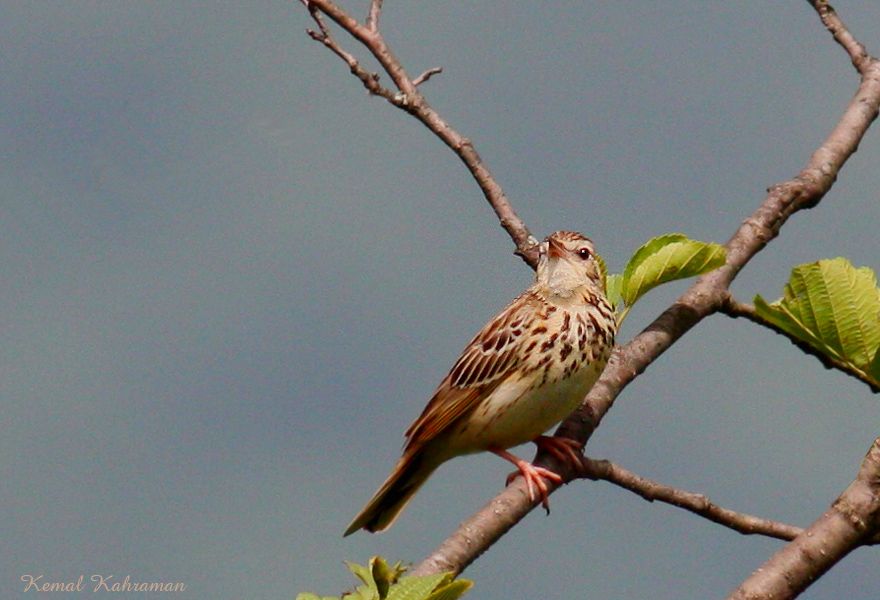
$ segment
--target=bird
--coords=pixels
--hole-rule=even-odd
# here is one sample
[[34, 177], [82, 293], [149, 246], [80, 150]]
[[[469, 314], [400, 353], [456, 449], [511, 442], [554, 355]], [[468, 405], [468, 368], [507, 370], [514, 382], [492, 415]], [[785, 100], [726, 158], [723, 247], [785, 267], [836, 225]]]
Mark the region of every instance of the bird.
[[496, 315], [469, 342], [424, 409], [406, 431], [402, 456], [384, 483], [346, 529], [344, 537], [362, 529], [375, 533], [391, 526], [419, 488], [441, 464], [457, 456], [489, 451], [513, 463], [518, 469], [508, 477], [508, 484], [520, 474], [524, 477], [531, 502], [536, 500], [535, 489], [545, 508], [549, 510], [547, 479], [561, 484], [562, 479], [557, 473], [519, 458], [506, 450], [531, 441], [561, 460], [579, 463], [583, 447], [574, 440], [542, 434], [573, 412], [602, 373], [612, 351], [617, 327], [615, 312], [605, 294], [605, 271], [591, 240], [577, 231], [556, 231], [539, 244], [535, 282]]

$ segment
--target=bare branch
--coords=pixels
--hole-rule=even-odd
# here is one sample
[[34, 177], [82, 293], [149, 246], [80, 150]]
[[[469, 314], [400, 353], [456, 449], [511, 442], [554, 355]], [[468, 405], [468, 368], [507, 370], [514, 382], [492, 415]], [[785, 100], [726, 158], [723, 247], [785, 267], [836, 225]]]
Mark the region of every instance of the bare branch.
[[[624, 388], [675, 342], [702, 319], [720, 310], [726, 301], [730, 284], [748, 261], [778, 235], [779, 230], [794, 213], [816, 206], [833, 184], [841, 168], [855, 151], [880, 109], [880, 62], [871, 58], [856, 92], [834, 129], [810, 158], [803, 170], [790, 180], [770, 187], [764, 201], [743, 223], [726, 244], [727, 262], [725, 266], [699, 278], [687, 291], [629, 343], [616, 349], [598, 382], [591, 389], [584, 402], [556, 431], [556, 435], [571, 438], [585, 444]], [[444, 571], [460, 572], [533, 508], [536, 503], [530, 502], [521, 479], [517, 479], [476, 513], [465, 521], [414, 570], [414, 575]], [[567, 482], [575, 475], [550, 457], [538, 454], [535, 463], [558, 471]], [[551, 490], [559, 487], [548, 481]]]
[[837, 359], [811, 346], [804, 341], [793, 336], [776, 325], [761, 318], [753, 305], [736, 301], [732, 296], [728, 296], [727, 300], [719, 307], [719, 311], [733, 318], [744, 318], [769, 329], [774, 332], [785, 337], [794, 345], [807, 354], [816, 358], [828, 369], [837, 369], [865, 383], [875, 393], [880, 392], [880, 388], [873, 381], [866, 377], [864, 372], [854, 368], [852, 364]]
[[855, 479], [824, 514], [792, 542], [783, 547], [727, 597], [733, 600], [773, 599], [778, 600], [792, 598], [796, 596], [855, 548], [865, 543], [880, 530], [880, 438], [876, 438], [869, 450]]
[[382, 8], [383, 0], [371, 0], [369, 12], [366, 21], [367, 28], [374, 32], [378, 30], [379, 24], [379, 20]]
[[833, 37], [845, 50], [851, 58], [853, 65], [860, 74], [864, 76], [868, 71], [875, 59], [869, 55], [864, 45], [857, 41], [844, 25], [833, 8], [824, 0], [808, 0], [817, 12], [823, 24]]
[[525, 224], [516, 213], [503, 191], [470, 141], [455, 130], [431, 107], [417, 87], [440, 70], [430, 69], [414, 80], [410, 78], [385, 41], [378, 28], [378, 22], [382, 4], [381, 0], [372, 0], [366, 25], [362, 25], [331, 0], [301, 0], [313, 16], [318, 12], [323, 13], [360, 42], [377, 60], [399, 90], [393, 93], [379, 85], [376, 76], [363, 70], [353, 56], [341, 51], [323, 27], [318, 37], [309, 32], [310, 36], [321, 42], [344, 60], [352, 71], [371, 93], [382, 97], [415, 117], [454, 151], [468, 169], [496, 214], [502, 227], [506, 230], [516, 245], [516, 254], [534, 269], [537, 263], [536, 241]]
[[745, 535], [762, 535], [790, 541], [801, 533], [802, 529], [791, 525], [738, 512], [718, 506], [712, 502], [705, 495], [687, 491], [664, 485], [638, 475], [606, 460], [595, 460], [584, 457], [583, 461], [584, 471], [583, 477], [607, 481], [637, 494], [649, 502], [659, 501], [687, 510]]
[[417, 77], [413, 82], [413, 86], [418, 86], [425, 82], [427, 82], [433, 75], [442, 73], [443, 70], [442, 67], [434, 67], [427, 70]]
[[353, 55], [343, 50], [331, 35], [319, 12], [312, 7], [308, 0], [301, 0], [309, 7], [309, 11], [319, 30], [306, 29], [307, 34], [313, 39], [321, 43], [348, 64], [351, 72], [360, 80], [369, 93], [380, 96], [392, 103], [396, 103], [395, 94], [379, 84], [379, 74], [371, 73], [364, 69]]

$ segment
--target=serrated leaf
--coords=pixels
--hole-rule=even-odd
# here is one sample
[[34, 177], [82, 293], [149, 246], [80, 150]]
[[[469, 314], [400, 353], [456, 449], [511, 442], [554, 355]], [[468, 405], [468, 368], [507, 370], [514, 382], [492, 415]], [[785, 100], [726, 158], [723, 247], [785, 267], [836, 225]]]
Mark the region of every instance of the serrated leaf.
[[620, 293], [626, 306], [630, 307], [643, 295], [660, 284], [705, 273], [724, 265], [726, 258], [726, 251], [721, 245], [693, 240], [682, 234], [674, 233], [656, 237], [648, 241], [636, 251], [624, 270]]
[[403, 577], [391, 590], [386, 600], [425, 600], [435, 589], [439, 585], [445, 583], [451, 579], [451, 574], [447, 573], [440, 573], [431, 575]]
[[473, 581], [465, 579], [458, 579], [434, 591], [426, 600], [456, 600], [465, 594], [473, 585]]
[[877, 287], [876, 276], [868, 267], [856, 268], [843, 257], [796, 266], [793, 270], [780, 300], [769, 304], [758, 295], [755, 299], [755, 309], [758, 317], [765, 320], [828, 357], [848, 371], [863, 379], [874, 387], [880, 386], [880, 359], [877, 352], [880, 347], [880, 291]]
[[792, 336], [809, 343], [815, 347], [820, 345], [821, 341], [804, 324], [799, 321], [797, 316], [793, 315], [788, 307], [781, 305], [779, 300], [775, 303], [771, 304], [765, 301], [760, 295], [756, 295], [754, 299], [756, 314], [765, 320], [792, 335]]

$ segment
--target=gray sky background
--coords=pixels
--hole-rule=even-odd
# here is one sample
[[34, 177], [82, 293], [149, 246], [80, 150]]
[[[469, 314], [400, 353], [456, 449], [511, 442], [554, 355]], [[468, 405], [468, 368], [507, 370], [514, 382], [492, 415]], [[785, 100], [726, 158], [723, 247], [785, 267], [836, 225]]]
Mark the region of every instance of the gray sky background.
[[[415, 121], [365, 92], [340, 61], [303, 33], [311, 24], [299, 3], [80, 2], [6, 2], [0, 20], [2, 99], [0, 106], [0, 365], [1, 597], [21, 596], [23, 573], [61, 582], [93, 574], [186, 582], [185, 599], [291, 598], [305, 590], [337, 595], [354, 583], [341, 561], [365, 562], [372, 554], [417, 562], [502, 486], [510, 466], [490, 455], [456, 459], [439, 470], [389, 533], [341, 538], [342, 530], [387, 474], [399, 454], [403, 434], [472, 333], [532, 280], [477, 188], [454, 156]], [[857, 76], [805, 1], [777, 2], [388, 2], [381, 25], [412, 75], [439, 64], [446, 70], [423, 88], [434, 107], [477, 146], [521, 215], [538, 236], [566, 227], [590, 234], [614, 271], [649, 237], [672, 231], [722, 243], [763, 199], [765, 187], [794, 175], [836, 121], [857, 86]], [[877, 396], [765, 330], [718, 316], [699, 325], [624, 392], [588, 448], [590, 456], [612, 459], [642, 475], [709, 495], [724, 506], [802, 525], [814, 520], [852, 479], [880, 424]], [[702, 598], [723, 596], [780, 546], [774, 541], [740, 536], [673, 508], [647, 503], [607, 484], [582, 482], [555, 493], [550, 517], [534, 512], [465, 573], [478, 583], [470, 598]], [[733, 288], [739, 299], [778, 298], [792, 265], [839, 255], [876, 269], [880, 146], [876, 125], [820, 207], [792, 218], [779, 238], [748, 266]], [[857, 551], [811, 589], [806, 598], [876, 599], [880, 593], [878, 549]], [[835, 2], [839, 13], [874, 54], [880, 53], [880, 2]], [[686, 287], [679, 283], [652, 293], [630, 315], [620, 340], [628, 340]], [[361, 17], [367, 2], [349, 3]]]

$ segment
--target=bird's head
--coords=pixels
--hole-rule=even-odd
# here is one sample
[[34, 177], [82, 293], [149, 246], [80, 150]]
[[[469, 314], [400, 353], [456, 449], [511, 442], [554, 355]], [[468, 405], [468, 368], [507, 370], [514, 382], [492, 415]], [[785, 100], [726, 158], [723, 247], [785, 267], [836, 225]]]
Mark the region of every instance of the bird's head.
[[550, 293], [564, 298], [570, 296], [576, 289], [586, 286], [604, 293], [604, 275], [597, 259], [592, 241], [579, 233], [567, 231], [557, 231], [546, 238], [539, 246], [539, 261], [536, 274], [536, 281], [549, 289]]

